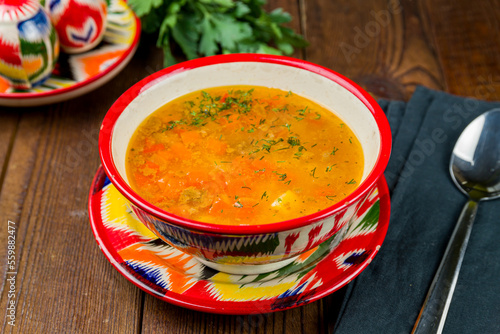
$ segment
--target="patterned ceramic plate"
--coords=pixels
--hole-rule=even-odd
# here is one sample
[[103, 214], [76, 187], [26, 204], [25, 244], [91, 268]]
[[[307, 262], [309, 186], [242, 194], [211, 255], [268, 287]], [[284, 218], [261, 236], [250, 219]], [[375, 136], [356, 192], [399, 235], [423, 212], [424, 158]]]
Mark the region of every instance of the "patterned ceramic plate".
[[99, 87], [107, 82], [122, 70], [132, 57], [138, 45], [140, 33], [140, 21], [123, 0], [112, 0], [108, 9], [106, 30], [102, 42], [96, 48], [83, 53], [71, 55], [61, 53], [56, 67], [49, 78], [41, 85], [29, 90], [19, 91], [13, 90], [5, 80], [0, 77], [0, 105], [7, 106], [35, 106], [59, 102], [79, 96]]
[[158, 298], [177, 305], [201, 311], [226, 314], [241, 314], [264, 313], [288, 309], [309, 303], [332, 293], [351, 281], [355, 277], [369, 264], [378, 251], [385, 237], [389, 221], [390, 201], [385, 179], [381, 179], [376, 188], [362, 206], [338, 247], [331, 249], [329, 240], [312, 250], [300, 256], [294, 262], [279, 270], [261, 275], [238, 275], [222, 273], [204, 266], [193, 257], [175, 249], [158, 239], [142, 223], [137, 220], [129, 208], [125, 199], [108, 180], [101, 167], [95, 176], [89, 198], [89, 212], [91, 224], [97, 243], [107, 258], [120, 273], [140, 288]]

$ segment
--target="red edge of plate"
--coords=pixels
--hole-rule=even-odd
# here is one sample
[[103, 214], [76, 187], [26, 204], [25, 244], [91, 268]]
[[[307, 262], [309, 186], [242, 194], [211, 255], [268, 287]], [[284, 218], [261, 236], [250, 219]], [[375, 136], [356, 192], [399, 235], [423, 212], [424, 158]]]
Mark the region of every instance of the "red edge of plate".
[[[99, 138], [99, 152], [102, 164], [110, 180], [120, 192], [127, 199], [146, 212], [167, 221], [170, 221], [182, 227], [203, 232], [241, 235], [242, 234], [252, 234], [271, 233], [298, 228], [319, 220], [343, 209], [350, 203], [358, 200], [362, 196], [362, 191], [371, 188], [382, 175], [388, 162], [391, 150], [391, 132], [387, 118], [375, 99], [351, 80], [325, 67], [302, 60], [288, 57], [263, 54], [227, 54], [195, 59], [166, 68], [143, 79], [124, 92], [111, 107], [105, 117], [101, 126]], [[380, 154], [375, 164], [374, 170], [369, 174], [364, 182], [350, 195], [335, 205], [310, 215], [280, 222], [258, 225], [247, 225], [231, 226], [206, 223], [180, 217], [165, 211], [143, 200], [120, 176], [114, 164], [111, 154], [111, 140], [114, 124], [128, 104], [158, 79], [165, 76], [170, 76], [188, 70], [200, 67], [233, 62], [256, 62], [271, 63], [299, 68], [318, 74], [339, 84], [358, 98], [371, 112], [380, 130]]]
[[27, 99], [36, 99], [49, 97], [63, 94], [79, 89], [92, 83], [98, 80], [107, 75], [120, 65], [131, 53], [135, 51], [138, 45], [141, 33], [141, 22], [139, 18], [133, 13], [136, 23], [136, 33], [134, 39], [127, 49], [123, 55], [110, 66], [103, 71], [96, 75], [86, 80], [77, 83], [71, 86], [44, 92], [37, 93], [33, 92], [27, 93], [0, 93], [0, 99], [12, 100]]
[[105, 233], [103, 233], [103, 226], [95, 224], [98, 220], [102, 221], [100, 209], [96, 213], [92, 208], [93, 206], [100, 208], [100, 196], [96, 196], [101, 189], [105, 178], [105, 172], [101, 166], [94, 177], [89, 195], [89, 201], [88, 208], [92, 231], [99, 247], [104, 255], [113, 266], [119, 272], [130, 282], [142, 290], [155, 297], [174, 305], [184, 307], [193, 310], [218, 314], [233, 315], [258, 314], [278, 312], [294, 308], [308, 304], [325, 297], [341, 288], [349, 283], [361, 273], [372, 261], [378, 252], [386, 236], [389, 224], [390, 216], [390, 195], [384, 175], [377, 182], [377, 186], [379, 190], [379, 198], [380, 208], [379, 219], [377, 229], [370, 243], [366, 248], [372, 251], [365, 261], [354, 269], [351, 273], [349, 268], [340, 275], [337, 284], [333, 285], [326, 289], [314, 295], [311, 294], [316, 290], [309, 291], [307, 295], [312, 295], [309, 299], [301, 299], [300, 303], [284, 308], [271, 309], [272, 300], [235, 302], [229, 301], [217, 301], [215, 305], [202, 306], [187, 296], [177, 297], [181, 295], [167, 292], [163, 295], [152, 289], [148, 289], [138, 279], [131, 275], [123, 269], [123, 260], [118, 254], [116, 250], [105, 248], [109, 243]]

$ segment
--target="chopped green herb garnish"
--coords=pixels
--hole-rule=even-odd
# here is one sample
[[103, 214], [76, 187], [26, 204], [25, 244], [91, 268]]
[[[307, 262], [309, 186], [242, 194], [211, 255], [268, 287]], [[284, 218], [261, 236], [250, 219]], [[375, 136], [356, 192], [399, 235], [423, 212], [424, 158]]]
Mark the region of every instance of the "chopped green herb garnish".
[[304, 109], [297, 110], [297, 112], [300, 114], [298, 115], [304, 116], [306, 111], [307, 111], [308, 107], [307, 105]]
[[287, 174], [285, 173], [281, 174], [276, 171], [274, 171], [272, 172], [276, 174], [280, 177], [279, 178], [278, 177], [279, 181], [283, 181], [287, 178]]
[[285, 150], [291, 148], [291, 146], [287, 147], [285, 147], [278, 149], [274, 150], [274, 151], [278, 151]]
[[281, 108], [273, 108], [272, 111], [275, 112], [281, 112], [288, 111], [288, 105], [285, 105]]
[[319, 178], [315, 176], [315, 174], [317, 167], [315, 167], [315, 168], [311, 170], [310, 175], [314, 178]]
[[348, 182], [345, 183], [347, 184], [354, 184], [357, 182], [353, 179], [352, 179]]
[[299, 139], [296, 137], [289, 137], [287, 141], [287, 143], [291, 145], [292, 146], [299, 146], [300, 144], [300, 139]]
[[270, 139], [272, 140], [261, 139], [263, 140], [260, 140], [265, 142], [267, 143], [262, 145], [262, 150], [264, 150], [268, 152], [269, 153], [272, 146], [273, 146], [284, 141], [283, 137], [282, 139], [281, 137], [278, 141]]
[[249, 154], [251, 154], [256, 153], [260, 151], [259, 147], [258, 149], [255, 150], [250, 152]]
[[335, 154], [339, 149], [335, 147], [334, 147], [331, 153], [329, 154], [331, 155], [335, 155]]
[[298, 148], [298, 152], [302, 152], [303, 150], [307, 151], [307, 149], [303, 146], [299, 146]]
[[336, 164], [332, 164], [334, 165], [328, 166], [326, 168], [326, 172], [330, 172], [332, 170], [333, 166], [337, 165]]
[[180, 124], [185, 124], [187, 123], [183, 120], [178, 120], [174, 121], [171, 121], [167, 123], [167, 127], [162, 130], [162, 132], [169, 131], [167, 130], [171, 130], [175, 127]]

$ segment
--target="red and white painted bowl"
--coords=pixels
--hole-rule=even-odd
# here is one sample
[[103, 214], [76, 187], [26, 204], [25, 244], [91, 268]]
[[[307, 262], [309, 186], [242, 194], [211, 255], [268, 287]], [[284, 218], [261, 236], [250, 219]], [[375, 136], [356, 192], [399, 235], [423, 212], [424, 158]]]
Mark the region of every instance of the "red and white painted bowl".
[[[240, 274], [253, 274], [275, 270], [291, 262], [299, 255], [334, 237], [333, 245], [341, 241], [351, 219], [367, 197], [373, 191], [388, 162], [391, 149], [391, 135], [388, 122], [383, 112], [372, 97], [353, 82], [337, 73], [321, 66], [301, 60], [287, 57], [256, 54], [235, 54], [209, 57], [189, 61], [167, 68], [147, 77], [130, 88], [114, 103], [104, 118], [100, 133], [99, 144], [100, 157], [106, 173], [113, 184], [129, 201], [132, 209], [140, 220], [161, 239], [172, 246], [196, 257], [205, 265], [221, 271]], [[125, 159], [128, 143], [137, 126], [150, 114], [166, 103], [185, 94], [207, 88], [227, 85], [250, 85], [271, 87], [293, 92], [310, 99], [335, 112], [356, 134], [363, 148], [365, 165], [361, 183], [356, 190], [339, 203], [313, 214], [286, 221], [265, 224], [229, 226], [205, 223], [184, 218], [170, 213], [152, 205], [139, 196], [129, 185], [125, 168]]]

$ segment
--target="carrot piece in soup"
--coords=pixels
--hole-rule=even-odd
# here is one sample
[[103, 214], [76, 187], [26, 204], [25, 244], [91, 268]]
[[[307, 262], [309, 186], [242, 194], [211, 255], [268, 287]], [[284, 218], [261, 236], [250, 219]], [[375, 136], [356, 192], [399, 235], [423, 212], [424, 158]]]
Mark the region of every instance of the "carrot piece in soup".
[[213, 138], [208, 138], [206, 141], [206, 147], [209, 152], [218, 155], [222, 155], [226, 154], [227, 144], [217, 139]]
[[153, 184], [153, 180], [145, 176], [141, 173], [139, 172], [135, 172], [133, 175], [134, 180], [137, 187], [141, 187], [140, 188], [149, 186], [152, 182]]
[[203, 170], [193, 170], [186, 173], [186, 184], [190, 186], [201, 186], [211, 181], [211, 179], [208, 172]]
[[217, 216], [222, 215], [223, 215], [225, 211], [226, 216], [232, 207], [232, 205], [226, 202], [222, 199], [220, 198], [216, 198], [212, 204], [208, 211], [211, 215]]
[[156, 151], [162, 150], [164, 149], [164, 145], [160, 143], [149, 146], [146, 146], [143, 150], [142, 152], [146, 154], [149, 153], [158, 152]]
[[147, 167], [152, 169], [159, 170], [160, 168], [161, 167], [157, 164], [151, 161], [146, 161], [146, 165]]
[[199, 131], [194, 130], [192, 131], [186, 131], [181, 133], [180, 136], [184, 145], [189, 146], [196, 145], [200, 143], [201, 137]]
[[169, 149], [168, 149], [173, 156], [173, 157], [177, 158], [181, 160], [189, 160], [191, 157], [191, 152], [184, 144], [180, 143], [175, 143], [171, 145]]

